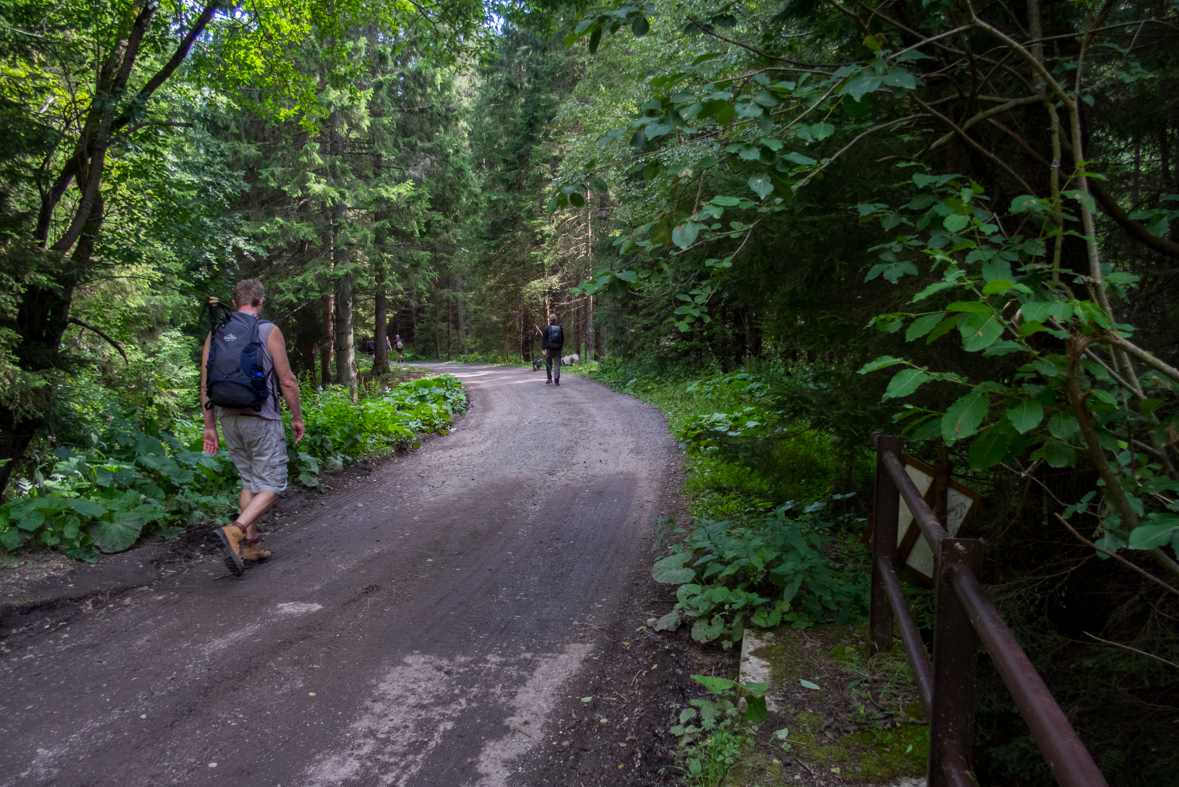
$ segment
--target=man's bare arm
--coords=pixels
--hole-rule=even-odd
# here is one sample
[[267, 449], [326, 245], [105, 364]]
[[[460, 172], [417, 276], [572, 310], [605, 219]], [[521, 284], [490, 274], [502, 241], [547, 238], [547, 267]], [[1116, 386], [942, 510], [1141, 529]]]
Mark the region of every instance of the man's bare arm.
[[292, 431], [295, 437], [295, 445], [301, 440], [305, 432], [302, 416], [298, 382], [291, 369], [286, 350], [285, 340], [280, 330], [277, 326], [271, 330], [268, 340], [268, 345], [273, 361], [275, 374], [279, 382], [283, 397], [292, 413]]
[[204, 438], [203, 449], [207, 454], [216, 455], [218, 451], [218, 437], [215, 413], [209, 405], [207, 394], [207, 367], [211, 336], [211, 334], [206, 337], [202, 353], [200, 372], [200, 389], [199, 393], [204, 426]]

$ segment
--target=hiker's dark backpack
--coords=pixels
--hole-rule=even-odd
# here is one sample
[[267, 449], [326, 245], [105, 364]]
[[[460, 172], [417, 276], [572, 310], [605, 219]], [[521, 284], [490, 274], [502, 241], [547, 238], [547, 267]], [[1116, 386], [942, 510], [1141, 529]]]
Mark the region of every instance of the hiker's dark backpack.
[[228, 312], [218, 323], [216, 319], [216, 304], [212, 303], [211, 312], [213, 324], [206, 368], [206, 395], [209, 401], [205, 408], [211, 409], [214, 405], [229, 409], [252, 409], [258, 412], [270, 394], [269, 378], [263, 364], [263, 346], [258, 334], [263, 320], [247, 312], [237, 311]]
[[553, 324], [548, 327], [548, 337], [546, 343], [546, 349], [555, 350], [560, 351], [563, 347], [563, 332], [561, 326]]
[[375, 351], [375, 341], [372, 339], [367, 339], [364, 346], [364, 352], [367, 354], [373, 354]]

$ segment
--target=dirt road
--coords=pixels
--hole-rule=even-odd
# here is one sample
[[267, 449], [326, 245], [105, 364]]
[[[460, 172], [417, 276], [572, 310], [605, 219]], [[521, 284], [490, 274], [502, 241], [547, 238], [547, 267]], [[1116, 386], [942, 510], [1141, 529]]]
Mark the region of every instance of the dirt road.
[[[382, 462], [364, 483], [330, 493], [266, 539], [276, 559], [235, 580], [212, 553], [173, 572], [142, 562], [140, 587], [95, 603], [95, 596], [7, 634], [0, 674], [0, 785], [423, 785], [610, 784], [608, 777], [577, 777], [579, 744], [559, 740], [573, 724], [592, 724], [594, 731], [647, 712], [631, 698], [614, 708], [574, 696], [608, 680], [601, 665], [618, 660], [619, 638], [644, 621], [651, 521], [676, 505], [677, 451], [655, 409], [569, 374], [559, 388], [544, 385], [542, 373], [485, 366], [446, 366], [469, 386], [472, 409], [451, 435], [431, 440], [419, 451]], [[674, 670], [679, 654], [660, 643], [647, 646], [668, 653], [662, 665], [636, 655], [640, 670]], [[642, 768], [641, 740], [613, 773]], [[134, 570], [135, 552], [121, 564]]]

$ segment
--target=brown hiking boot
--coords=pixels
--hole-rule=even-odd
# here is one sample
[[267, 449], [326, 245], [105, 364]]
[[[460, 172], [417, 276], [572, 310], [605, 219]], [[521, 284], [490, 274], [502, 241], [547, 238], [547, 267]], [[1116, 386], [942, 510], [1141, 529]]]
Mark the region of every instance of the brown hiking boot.
[[220, 541], [220, 545], [224, 553], [224, 562], [229, 571], [239, 577], [244, 574], [244, 567], [241, 544], [244, 540], [244, 531], [236, 524], [218, 529], [216, 533]]
[[243, 542], [242, 559], [247, 568], [265, 561], [271, 556], [271, 552], [262, 548], [260, 538], [246, 539]]

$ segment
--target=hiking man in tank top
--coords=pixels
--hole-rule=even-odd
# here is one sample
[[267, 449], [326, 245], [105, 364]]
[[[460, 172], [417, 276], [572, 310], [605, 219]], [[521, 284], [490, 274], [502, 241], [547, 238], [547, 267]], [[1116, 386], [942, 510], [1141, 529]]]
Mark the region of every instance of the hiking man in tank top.
[[546, 358], [545, 363], [547, 379], [546, 384], [554, 384], [559, 386], [561, 369], [561, 352], [563, 348], [563, 332], [555, 314], [549, 314], [547, 327], [541, 332], [542, 338], [542, 352]]
[[[262, 366], [268, 380], [269, 394], [263, 401], [259, 410], [216, 408], [216, 418], [207, 396], [207, 369], [212, 332], [206, 337], [201, 364], [201, 400], [204, 419], [204, 451], [212, 456], [218, 452], [218, 418], [227, 449], [241, 477], [240, 513], [233, 523], [217, 531], [227, 567], [239, 577], [246, 567], [266, 560], [271, 553], [262, 549], [256, 523], [287, 487], [287, 460], [286, 437], [277, 400], [281, 393], [292, 414], [291, 428], [297, 445], [305, 434], [297, 380], [291, 370], [282, 333], [272, 322], [262, 320], [257, 323], [257, 337], [262, 346]], [[257, 279], [244, 279], [233, 288], [234, 309], [258, 317], [264, 300], [264, 288]]]

